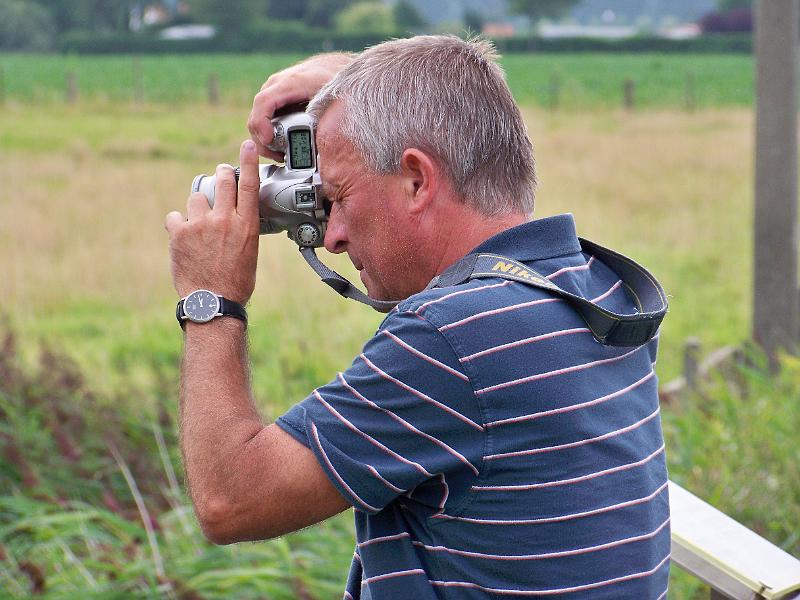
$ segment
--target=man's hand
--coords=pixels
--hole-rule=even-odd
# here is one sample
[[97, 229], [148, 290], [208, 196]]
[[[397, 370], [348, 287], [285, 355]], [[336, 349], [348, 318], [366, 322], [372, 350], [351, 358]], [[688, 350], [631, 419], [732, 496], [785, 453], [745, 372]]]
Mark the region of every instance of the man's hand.
[[344, 67], [353, 60], [353, 55], [346, 53], [328, 53], [314, 56], [304, 61], [270, 76], [254, 99], [253, 106], [247, 125], [252, 138], [257, 145], [259, 154], [282, 163], [284, 159], [283, 154], [269, 150], [267, 146], [273, 140], [273, 131], [271, 120], [277, 111], [286, 106], [307, 102]]
[[188, 197], [186, 220], [180, 212], [174, 211], [166, 215], [165, 226], [170, 236], [170, 249], [171, 269], [175, 287], [181, 298], [201, 287], [244, 305], [252, 295], [255, 285], [259, 238], [259, 187], [258, 156], [255, 143], [249, 140], [242, 144], [240, 151], [240, 173], [238, 192], [233, 169], [230, 165], [219, 165], [216, 170], [215, 203], [212, 210], [205, 195], [201, 193], [194, 193]]

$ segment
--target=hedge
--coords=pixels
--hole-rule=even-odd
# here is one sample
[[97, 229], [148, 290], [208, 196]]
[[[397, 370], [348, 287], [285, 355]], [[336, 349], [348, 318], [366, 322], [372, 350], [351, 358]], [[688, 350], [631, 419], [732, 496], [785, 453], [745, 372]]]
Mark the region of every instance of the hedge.
[[[334, 50], [358, 51], [392, 37], [404, 37], [409, 34], [401, 32], [345, 33], [309, 28], [295, 21], [279, 24], [254, 24], [235, 36], [188, 40], [167, 40], [145, 34], [134, 34], [106, 36], [80, 32], [69, 33], [61, 39], [60, 50], [67, 53], [84, 54], [148, 53], [275, 52], [309, 53]], [[494, 40], [499, 51], [505, 53], [611, 52], [708, 53], [752, 53], [752, 37], [748, 34], [713, 34], [685, 40], [675, 40], [646, 36], [614, 40], [587, 38], [543, 38], [531, 36], [500, 38]]]

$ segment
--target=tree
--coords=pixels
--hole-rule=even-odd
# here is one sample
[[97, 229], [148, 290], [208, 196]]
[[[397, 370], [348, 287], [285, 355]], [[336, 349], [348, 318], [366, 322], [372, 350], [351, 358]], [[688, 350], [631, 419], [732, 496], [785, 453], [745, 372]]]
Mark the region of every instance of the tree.
[[308, 0], [308, 6], [303, 20], [310, 26], [325, 27], [331, 27], [334, 23], [336, 19], [336, 15], [340, 13], [348, 7], [354, 4], [354, 0]]
[[407, 0], [400, 0], [394, 5], [393, 12], [394, 21], [398, 28], [406, 30], [413, 30], [418, 29], [426, 25], [425, 21], [415, 7]]
[[106, 31], [120, 32], [128, 30], [131, 10], [140, 2], [136, 0], [33, 0], [48, 12], [59, 34], [74, 29], [88, 30], [97, 32]]
[[467, 9], [464, 14], [464, 25], [467, 30], [468, 31], [473, 34], [480, 34], [483, 30], [484, 20], [481, 14], [476, 11]]
[[748, 8], [752, 7], [753, 0], [717, 0], [718, 9], [721, 11], [725, 11], [733, 9], [742, 8]]
[[38, 51], [51, 50], [55, 34], [55, 25], [51, 16], [43, 7], [21, 0], [0, 0], [0, 51], [15, 50]]
[[266, 8], [264, 0], [227, 0], [227, 2], [219, 2], [215, 0], [188, 0], [194, 19], [205, 21], [217, 27], [221, 35], [228, 36], [236, 34], [253, 22], [261, 19], [266, 16]]
[[335, 18], [337, 29], [343, 31], [393, 32], [396, 28], [391, 8], [380, 3], [367, 1], [354, 4], [346, 8], [337, 14]]
[[509, 7], [514, 12], [528, 16], [533, 24], [543, 18], [557, 18], [562, 16], [579, 1], [577, 0], [509, 0]]

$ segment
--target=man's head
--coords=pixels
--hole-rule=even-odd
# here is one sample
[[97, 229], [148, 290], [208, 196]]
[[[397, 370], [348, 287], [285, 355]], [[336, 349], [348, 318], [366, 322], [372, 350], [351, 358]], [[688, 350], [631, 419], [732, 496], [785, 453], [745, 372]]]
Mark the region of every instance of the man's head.
[[535, 173], [532, 149], [521, 115], [508, 87], [492, 46], [486, 41], [465, 41], [453, 36], [419, 36], [385, 42], [363, 52], [315, 96], [307, 110], [318, 119], [335, 100], [342, 100], [345, 106], [343, 133], [360, 152], [367, 166], [381, 174], [397, 173], [403, 149], [414, 147], [424, 149], [434, 155], [450, 176], [459, 197], [488, 216], [517, 212], [533, 213]]
[[453, 36], [422, 36], [382, 43], [362, 53], [317, 94], [307, 109], [318, 121], [317, 137], [321, 175], [333, 205], [325, 245], [332, 252], [348, 252], [373, 298], [401, 299], [422, 289], [429, 279], [482, 240], [532, 212], [535, 180], [531, 143], [490, 44], [480, 41], [467, 42]]

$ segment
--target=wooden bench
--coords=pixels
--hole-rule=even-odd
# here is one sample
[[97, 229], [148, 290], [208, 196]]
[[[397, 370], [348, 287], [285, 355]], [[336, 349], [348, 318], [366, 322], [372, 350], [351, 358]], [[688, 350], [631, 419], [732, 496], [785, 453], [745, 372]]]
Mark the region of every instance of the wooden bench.
[[800, 600], [800, 561], [670, 480], [669, 489], [671, 512], [671, 540], [672, 562], [709, 585], [712, 599], [757, 600]]

